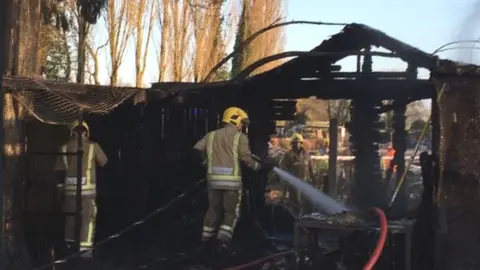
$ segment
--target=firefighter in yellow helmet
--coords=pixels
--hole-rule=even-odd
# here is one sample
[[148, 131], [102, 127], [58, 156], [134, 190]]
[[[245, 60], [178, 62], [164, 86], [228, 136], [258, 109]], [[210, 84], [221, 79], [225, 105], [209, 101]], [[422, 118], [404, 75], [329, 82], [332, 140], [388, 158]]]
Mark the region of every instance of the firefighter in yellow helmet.
[[[302, 135], [295, 132], [291, 138], [291, 148], [284, 156], [280, 162], [280, 168], [305, 181], [311, 184], [313, 183], [314, 172], [313, 171], [313, 165], [309, 154], [302, 145], [304, 140]], [[284, 195], [286, 190], [288, 194], [288, 200], [296, 209], [298, 213], [303, 212], [307, 212], [312, 210], [308, 202], [301, 199], [301, 194], [292, 187], [290, 186], [284, 186]]]
[[[96, 198], [96, 166], [104, 166], [107, 162], [107, 158], [104, 152], [98, 143], [89, 140], [89, 128], [86, 122], [75, 121], [70, 127], [71, 136], [68, 142], [60, 148], [60, 153], [67, 153], [58, 157], [56, 163], [56, 169], [58, 177], [58, 188], [62, 198], [62, 207], [64, 212], [74, 213], [76, 209], [77, 168], [77, 161], [78, 137], [79, 133], [82, 139], [83, 155], [81, 172], [82, 176], [82, 195], [81, 199], [82, 203], [81, 213], [80, 250], [86, 250], [92, 248], [95, 225], [95, 221], [97, 209], [95, 200]], [[75, 229], [75, 215], [67, 215], [65, 221], [65, 228], [64, 235], [66, 243], [69, 249], [75, 247], [76, 234]]]
[[207, 175], [206, 175], [208, 191], [209, 207], [205, 215], [202, 236], [202, 240], [206, 245], [218, 243], [220, 248], [227, 250], [231, 240], [236, 226], [239, 220], [242, 195], [242, 178], [240, 166], [240, 161], [252, 170], [260, 170], [261, 164], [253, 159], [249, 144], [248, 137], [242, 133], [243, 127], [249, 124], [248, 114], [243, 110], [236, 107], [230, 107], [224, 111], [222, 122], [223, 122], [223, 127], [207, 134], [199, 141], [195, 144], [194, 149], [198, 150], [204, 158], [206, 166]]

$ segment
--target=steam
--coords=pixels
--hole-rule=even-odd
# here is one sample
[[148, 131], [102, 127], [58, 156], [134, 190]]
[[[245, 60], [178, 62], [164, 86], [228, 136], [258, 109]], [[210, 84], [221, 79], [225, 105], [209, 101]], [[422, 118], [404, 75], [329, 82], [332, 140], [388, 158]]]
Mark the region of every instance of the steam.
[[470, 14], [465, 18], [463, 22], [457, 40], [477, 40], [479, 43], [458, 44], [452, 46], [467, 47], [471, 47], [471, 49], [460, 49], [457, 56], [459, 61], [467, 63], [474, 63], [475, 61], [474, 56], [477, 49], [473, 49], [476, 47], [480, 47], [480, 35], [477, 30], [479, 29], [480, 21], [480, 0], [477, 0], [472, 6]]

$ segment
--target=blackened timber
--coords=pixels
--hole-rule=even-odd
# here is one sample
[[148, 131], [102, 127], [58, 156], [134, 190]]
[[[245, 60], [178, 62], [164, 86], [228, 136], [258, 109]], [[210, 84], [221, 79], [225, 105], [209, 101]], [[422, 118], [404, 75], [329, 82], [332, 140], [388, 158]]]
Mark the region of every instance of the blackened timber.
[[[427, 80], [378, 79], [380, 80], [373, 80], [369, 83], [361, 80], [306, 80], [286, 81], [280, 80], [263, 83], [254, 83], [248, 80], [240, 84], [232, 82], [198, 84], [191, 88], [186, 83], [183, 88], [176, 84], [176, 90], [162, 90], [154, 89], [148, 90], [148, 101], [161, 101], [170, 96], [179, 95], [182, 97], [184, 104], [203, 106], [208, 106], [215, 102], [233, 102], [238, 93], [251, 98], [258, 97], [260, 92], [263, 96], [267, 96], [271, 99], [298, 98], [313, 96], [325, 99], [350, 99], [370, 97], [380, 100], [406, 99], [411, 101], [430, 98], [434, 95], [435, 91], [434, 84]], [[159, 88], [167, 89], [164, 84]]]
[[[346, 78], [353, 79], [361, 77], [361, 72], [333, 72], [321, 73], [317, 71], [310, 73], [303, 73], [297, 77], [306, 78], [331, 79], [335, 79]], [[404, 79], [408, 76], [406, 72], [372, 72], [372, 77], [374, 78], [399, 79]]]

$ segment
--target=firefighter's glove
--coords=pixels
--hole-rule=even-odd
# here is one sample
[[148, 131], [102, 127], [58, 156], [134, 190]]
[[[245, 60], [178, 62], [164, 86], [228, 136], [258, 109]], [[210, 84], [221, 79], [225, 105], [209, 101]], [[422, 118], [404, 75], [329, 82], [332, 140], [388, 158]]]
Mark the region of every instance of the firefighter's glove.
[[252, 153], [252, 157], [253, 159], [261, 164], [262, 169], [269, 171], [273, 170], [274, 166], [275, 165], [271, 163], [262, 159], [259, 157], [253, 154]]

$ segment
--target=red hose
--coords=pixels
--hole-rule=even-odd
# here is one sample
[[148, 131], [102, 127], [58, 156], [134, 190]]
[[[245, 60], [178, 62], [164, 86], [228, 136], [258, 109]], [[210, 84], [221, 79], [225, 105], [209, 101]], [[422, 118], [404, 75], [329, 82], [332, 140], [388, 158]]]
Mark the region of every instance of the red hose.
[[367, 263], [363, 268], [363, 270], [369, 270], [373, 269], [373, 268], [377, 262], [382, 252], [386, 242], [388, 229], [388, 224], [387, 219], [385, 214], [381, 209], [377, 208], [373, 208], [372, 210], [374, 211], [379, 218], [380, 224], [380, 235], [377, 242], [375, 249], [372, 255]]
[[245, 264], [240, 265], [224, 269], [222, 270], [239, 270], [254, 266], [275, 258], [284, 256], [292, 253], [292, 251], [285, 251], [287, 252], [282, 252], [271, 255], [254, 261], [249, 262]]

